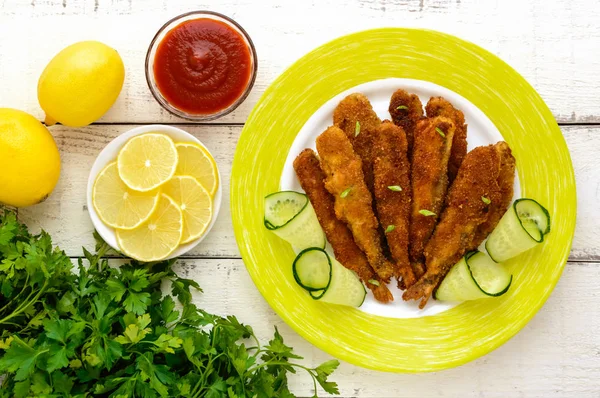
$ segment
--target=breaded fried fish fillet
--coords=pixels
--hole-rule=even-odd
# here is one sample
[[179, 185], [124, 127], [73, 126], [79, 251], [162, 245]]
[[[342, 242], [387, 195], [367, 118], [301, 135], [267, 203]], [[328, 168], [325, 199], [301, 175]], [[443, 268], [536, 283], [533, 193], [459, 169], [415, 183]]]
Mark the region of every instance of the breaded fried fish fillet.
[[373, 188], [373, 174], [372, 133], [382, 122], [374, 111], [368, 98], [364, 95], [360, 93], [353, 93], [344, 98], [335, 109], [333, 115], [333, 124], [345, 132], [352, 145], [355, 152], [361, 159], [363, 164], [363, 172], [366, 184], [371, 192]]
[[494, 148], [498, 154], [500, 159], [500, 169], [498, 179], [499, 192], [496, 198], [488, 198], [490, 202], [488, 218], [479, 228], [474, 241], [474, 246], [478, 247], [494, 229], [512, 202], [514, 191], [515, 168], [516, 162], [513, 156], [510, 148], [506, 142], [501, 141], [494, 145]]
[[[324, 184], [325, 176], [319, 165], [319, 160], [313, 149], [305, 149], [294, 159], [294, 168], [303, 189], [308, 196], [321, 225], [338, 261], [347, 268], [355, 272], [363, 282], [373, 293], [376, 300], [385, 303], [393, 300], [393, 296], [381, 279], [377, 277], [364, 254], [356, 244], [351, 233], [346, 224], [336, 218], [334, 207], [334, 198], [326, 189]], [[381, 283], [377, 284], [371, 283], [374, 279]]]
[[419, 307], [423, 308], [433, 292], [455, 263], [467, 252], [476, 248], [475, 238], [481, 225], [488, 221], [489, 207], [481, 198], [498, 197], [500, 189], [498, 185], [498, 180], [500, 169], [500, 156], [494, 145], [476, 148], [467, 154], [462, 164], [456, 179], [451, 187], [441, 219], [426, 247], [425, 252], [427, 269], [425, 274], [410, 288], [403, 293], [403, 300], [421, 300]]
[[389, 112], [395, 125], [403, 128], [405, 132], [407, 140], [407, 148], [409, 161], [412, 157], [415, 129], [419, 120], [420, 120], [424, 117], [422, 104], [418, 96], [414, 94], [410, 94], [406, 91], [402, 89], [399, 89], [393, 93], [390, 101]]
[[423, 274], [424, 266], [423, 251], [433, 232], [436, 225], [446, 197], [448, 182], [447, 170], [455, 128], [451, 119], [439, 117], [420, 120], [416, 127], [411, 170], [412, 197], [411, 212], [411, 221], [409, 237], [410, 241], [410, 259], [417, 279]]
[[431, 117], [442, 116], [451, 119], [455, 125], [455, 130], [450, 157], [448, 165], [448, 175], [450, 185], [455, 178], [462, 162], [467, 152], [467, 127], [463, 112], [455, 108], [452, 104], [442, 97], [431, 97], [426, 106], [426, 111], [427, 117]]
[[410, 164], [408, 160], [406, 136], [402, 128], [395, 125], [389, 121], [385, 121], [375, 130], [373, 151], [374, 155], [374, 193], [377, 212], [381, 226], [385, 231], [386, 239], [395, 265], [396, 277], [402, 278], [402, 287], [410, 287], [416, 280], [408, 256], [411, 203]]
[[343, 131], [337, 127], [331, 126], [316, 139], [321, 168], [325, 174], [325, 187], [333, 195], [335, 202], [335, 211], [337, 218], [346, 223], [353, 235], [355, 242], [365, 254], [371, 266], [381, 279], [387, 282], [395, 273], [392, 265], [383, 254], [381, 237], [378, 232], [379, 223], [373, 212], [373, 204], [371, 194], [365, 184], [361, 159], [354, 151], [349, 139]]

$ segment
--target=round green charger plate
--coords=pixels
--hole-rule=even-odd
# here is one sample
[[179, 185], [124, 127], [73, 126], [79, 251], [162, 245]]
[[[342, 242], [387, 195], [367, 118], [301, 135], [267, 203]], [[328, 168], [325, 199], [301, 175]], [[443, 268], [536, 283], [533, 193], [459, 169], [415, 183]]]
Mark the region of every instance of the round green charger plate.
[[[560, 130], [550, 111], [535, 90], [513, 69], [494, 55], [475, 45], [452, 36], [433, 31], [395, 28], [385, 28], [360, 32], [339, 38], [320, 47], [301, 58], [287, 70], [267, 89], [248, 119], [237, 146], [231, 178], [231, 209], [236, 240], [248, 271], [262, 295], [287, 324], [310, 342], [335, 357], [362, 367], [391, 372], [430, 372], [461, 365], [495, 349], [517, 333], [544, 304], [559, 279], [570, 252], [576, 217], [576, 189], [570, 156]], [[283, 166], [295, 136], [311, 115], [333, 96], [359, 84], [389, 77], [411, 78], [429, 81], [448, 88], [463, 96], [486, 114], [510, 145], [516, 158], [523, 197], [534, 198], [547, 207], [552, 217], [552, 230], [543, 244], [507, 263], [514, 277], [511, 289], [503, 297], [464, 303], [439, 315], [408, 319], [386, 318], [365, 313], [356, 309], [324, 304], [313, 300], [294, 282], [291, 270], [294, 254], [290, 246], [263, 227], [263, 197], [278, 190]]]

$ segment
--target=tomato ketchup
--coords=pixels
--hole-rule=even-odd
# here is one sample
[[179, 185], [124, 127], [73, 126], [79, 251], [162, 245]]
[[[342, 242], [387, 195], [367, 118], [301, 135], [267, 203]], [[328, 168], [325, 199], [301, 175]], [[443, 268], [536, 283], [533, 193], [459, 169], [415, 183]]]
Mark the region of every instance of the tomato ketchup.
[[153, 70], [154, 78], [158, 89], [167, 102], [184, 112], [195, 115], [214, 114], [226, 109], [236, 102], [245, 92], [251, 80], [253, 63], [249, 46], [244, 37], [227, 23], [209, 18], [186, 20], [170, 30], [158, 45], [154, 59]]

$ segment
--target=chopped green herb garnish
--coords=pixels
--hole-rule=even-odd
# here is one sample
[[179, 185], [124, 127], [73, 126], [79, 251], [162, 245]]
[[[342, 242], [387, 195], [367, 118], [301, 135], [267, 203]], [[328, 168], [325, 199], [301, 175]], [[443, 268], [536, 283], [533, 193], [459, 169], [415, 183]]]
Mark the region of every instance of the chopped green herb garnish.
[[402, 189], [400, 186], [396, 185], [392, 186], [388, 186], [388, 190], [389, 189], [393, 191], [399, 192], [403, 190]]
[[446, 136], [444, 132], [438, 127], [435, 128], [435, 129], [442, 138], [445, 138]]
[[369, 283], [376, 286], [380, 286], [380, 285], [379, 281], [378, 281], [374, 279], [371, 279], [367, 281], [369, 282]]
[[491, 202], [491, 200], [484, 196], [482, 196], [481, 199], [486, 205], [489, 205]]
[[393, 225], [388, 225], [388, 226], [385, 231], [385, 233], [387, 233], [392, 232], [395, 228], [395, 226]]
[[397, 110], [408, 109], [408, 107], [404, 105], [401, 105], [396, 108]]
[[423, 210], [419, 210], [419, 212], [421, 215], [428, 216], [436, 216], [436, 213], [430, 211], [425, 209], [421, 209]]
[[347, 197], [350, 192], [352, 188], [353, 187], [350, 187], [343, 191], [340, 195], [341, 198], [343, 198]]
[[357, 121], [355, 127], [355, 137], [358, 136], [360, 132], [361, 126], [359, 121]]

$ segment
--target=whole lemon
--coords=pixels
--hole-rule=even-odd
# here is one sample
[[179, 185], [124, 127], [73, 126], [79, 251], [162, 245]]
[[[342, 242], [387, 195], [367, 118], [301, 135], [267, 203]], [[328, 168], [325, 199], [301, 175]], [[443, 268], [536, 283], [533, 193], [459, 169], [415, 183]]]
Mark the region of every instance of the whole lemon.
[[110, 109], [116, 100], [123, 86], [125, 70], [121, 57], [116, 50], [102, 43], [95, 41], [84, 41], [72, 45], [64, 49], [53, 58], [42, 73], [38, 83], [38, 100], [46, 115], [46, 124], [50, 125], [59, 122], [66, 126], [77, 127], [85, 126], [97, 120]]
[[18, 110], [7, 108], [0, 108], [0, 202], [11, 206], [22, 207], [32, 205], [40, 202], [47, 198], [54, 188], [59, 178], [60, 172], [60, 156], [55, 141], [46, 127], [30, 114]]

